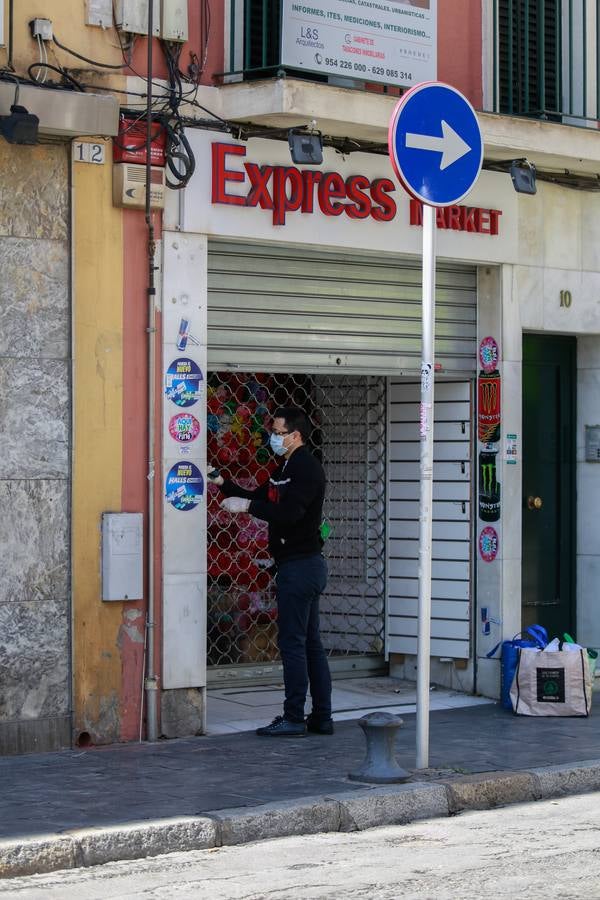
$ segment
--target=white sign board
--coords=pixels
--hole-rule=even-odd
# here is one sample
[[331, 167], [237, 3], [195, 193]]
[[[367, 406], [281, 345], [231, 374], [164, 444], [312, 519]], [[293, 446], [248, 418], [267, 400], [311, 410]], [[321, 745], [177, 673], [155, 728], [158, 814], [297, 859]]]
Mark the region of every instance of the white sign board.
[[297, 0], [283, 0], [281, 63], [285, 67], [301, 69], [312, 72], [403, 86], [410, 86], [437, 78], [437, 31], [436, 0], [318, 0], [304, 3]]
[[[387, 156], [357, 152], [346, 156], [325, 147], [323, 167], [293, 167], [287, 142], [253, 138], [245, 144], [224, 134], [195, 129], [185, 131], [196, 160], [196, 169], [185, 191], [168, 191], [164, 227], [216, 237], [273, 241], [419, 256], [422, 248], [421, 209], [417, 201], [411, 200], [395, 178]], [[512, 188], [508, 174], [484, 171], [464, 204], [438, 211], [438, 256], [466, 262], [508, 263], [517, 261], [517, 196]]]

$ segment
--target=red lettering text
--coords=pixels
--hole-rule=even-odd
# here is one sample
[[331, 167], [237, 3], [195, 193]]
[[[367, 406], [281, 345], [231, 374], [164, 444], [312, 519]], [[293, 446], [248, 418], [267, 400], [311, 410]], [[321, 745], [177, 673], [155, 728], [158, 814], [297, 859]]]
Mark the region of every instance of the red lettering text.
[[387, 195], [396, 190], [393, 182], [388, 178], [373, 180], [371, 187], [371, 196], [373, 201], [380, 206], [373, 206], [371, 213], [372, 217], [377, 221], [389, 221], [393, 219], [396, 214], [397, 208], [394, 199]]
[[371, 185], [367, 177], [358, 175], [360, 176], [352, 176], [346, 179], [346, 195], [351, 202], [345, 206], [345, 211], [348, 216], [353, 219], [363, 219], [368, 217], [371, 212], [371, 201], [369, 197], [365, 192]]
[[410, 199], [410, 225], [422, 226], [423, 222], [423, 206], [419, 201], [415, 199]]
[[314, 186], [320, 183], [323, 174], [319, 171], [309, 170], [305, 170], [303, 173], [304, 193], [301, 211], [304, 213], [313, 213], [314, 207]]
[[499, 218], [502, 214], [502, 211], [493, 209], [489, 209], [490, 217], [490, 234], [495, 235], [499, 234]]
[[338, 173], [324, 173], [318, 189], [318, 200], [321, 211], [327, 216], [338, 216], [342, 214], [344, 210], [344, 204], [335, 202], [331, 202], [333, 198], [340, 199], [346, 196], [345, 182]]
[[286, 212], [298, 210], [302, 204], [303, 188], [302, 174], [294, 167], [287, 167], [275, 166], [273, 172], [273, 225], [281, 225], [285, 224]]
[[[438, 229], [448, 229], [482, 234], [499, 235], [499, 218], [502, 214], [501, 210], [453, 205], [448, 207], [436, 208], [436, 225]], [[423, 226], [423, 204], [415, 199], [410, 199], [409, 218], [410, 225]]]
[[246, 198], [246, 205], [251, 207], [259, 205], [263, 209], [273, 209], [273, 201], [268, 188], [268, 184], [273, 172], [273, 166], [262, 166], [260, 167], [253, 163], [245, 163], [245, 168], [248, 174], [252, 187]]
[[[241, 162], [247, 153], [245, 145], [214, 143], [212, 147], [212, 203], [242, 206], [272, 211], [273, 225], [284, 225], [288, 212], [314, 213], [316, 205], [325, 216], [336, 217], [345, 213], [351, 220], [363, 220], [370, 217], [379, 222], [392, 221], [396, 215], [397, 205], [393, 195], [397, 187], [390, 178], [369, 179], [366, 175], [353, 175], [346, 178], [336, 172], [323, 172], [311, 169], [301, 170], [293, 166], [260, 165], [252, 162]], [[498, 236], [501, 210], [454, 205], [436, 209], [437, 228]], [[409, 204], [409, 220], [411, 225], [421, 226], [423, 221], [422, 203], [411, 197]], [[245, 194], [241, 196], [229, 192], [231, 183], [245, 185]], [[238, 157], [240, 169], [227, 168]]]
[[217, 143], [212, 145], [212, 203], [230, 204], [243, 206], [247, 203], [244, 197], [226, 194], [226, 181], [244, 182], [245, 178], [244, 173], [240, 171], [228, 170], [226, 166], [226, 156], [231, 155], [242, 157], [246, 155], [246, 148], [240, 145], [232, 145]]

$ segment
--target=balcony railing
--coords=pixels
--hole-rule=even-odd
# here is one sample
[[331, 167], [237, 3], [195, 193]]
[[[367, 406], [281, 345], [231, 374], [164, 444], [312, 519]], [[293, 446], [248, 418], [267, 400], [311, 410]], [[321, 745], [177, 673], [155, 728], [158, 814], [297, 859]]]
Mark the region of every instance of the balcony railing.
[[[484, 24], [484, 111], [508, 115], [521, 116], [573, 125], [597, 127], [600, 116], [600, 10], [597, 0], [492, 0], [481, 0]], [[287, 66], [282, 59], [282, 0], [226, 0], [228, 35], [225, 70], [221, 78], [226, 82], [292, 76], [319, 83], [332, 83], [364, 91], [367, 82], [355, 78], [315, 73]], [[396, 83], [380, 86], [384, 90], [403, 88]]]

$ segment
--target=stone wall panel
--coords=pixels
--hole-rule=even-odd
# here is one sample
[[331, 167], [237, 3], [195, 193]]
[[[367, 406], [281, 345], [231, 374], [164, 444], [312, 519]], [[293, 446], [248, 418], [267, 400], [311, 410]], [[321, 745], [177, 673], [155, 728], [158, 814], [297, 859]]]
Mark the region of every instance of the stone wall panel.
[[0, 455], [0, 479], [47, 478], [69, 478], [70, 382], [70, 365], [67, 361], [30, 358], [26, 360], [5, 357], [0, 359]]
[[70, 603], [71, 353], [69, 145], [13, 146], [0, 140], [0, 509], [0, 568], [0, 754], [48, 750], [69, 744], [71, 700], [70, 668], [71, 650]]
[[[33, 480], [0, 480], [0, 545], [2, 549], [2, 576], [0, 580], [0, 604], [47, 601], [54, 598], [65, 602], [69, 594], [69, 492], [67, 481]], [[40, 608], [40, 636], [43, 635], [43, 612]], [[0, 641], [6, 641], [6, 637], [0, 629]]]
[[0, 149], [0, 236], [23, 237], [64, 241], [68, 240], [69, 224], [68, 161], [69, 146], [13, 146], [1, 141]]
[[27, 358], [38, 357], [67, 359], [70, 355], [70, 318], [68, 288], [69, 274], [69, 256], [67, 243], [63, 242], [22, 238], [0, 239], [0, 336], [0, 356]]
[[33, 719], [66, 715], [69, 709], [69, 603], [64, 600], [49, 600], [38, 602], [0, 603], [0, 709], [0, 720], [13, 719]]

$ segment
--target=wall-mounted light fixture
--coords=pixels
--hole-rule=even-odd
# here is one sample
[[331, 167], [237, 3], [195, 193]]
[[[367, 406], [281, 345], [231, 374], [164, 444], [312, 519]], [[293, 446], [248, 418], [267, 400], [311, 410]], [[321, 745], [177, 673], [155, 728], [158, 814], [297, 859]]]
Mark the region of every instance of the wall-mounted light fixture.
[[297, 164], [317, 165], [321, 165], [323, 161], [323, 145], [321, 132], [302, 128], [290, 129], [288, 133], [288, 140], [291, 157], [293, 162]]
[[14, 76], [16, 86], [14, 99], [9, 114], [0, 116], [0, 133], [8, 143], [24, 145], [33, 145], [37, 143], [39, 122], [39, 118], [35, 115], [28, 112], [25, 107], [18, 105], [19, 91], [19, 80]]
[[526, 159], [519, 159], [511, 161], [510, 169], [510, 173], [513, 185], [516, 192], [532, 195], [536, 194], [536, 167]]

